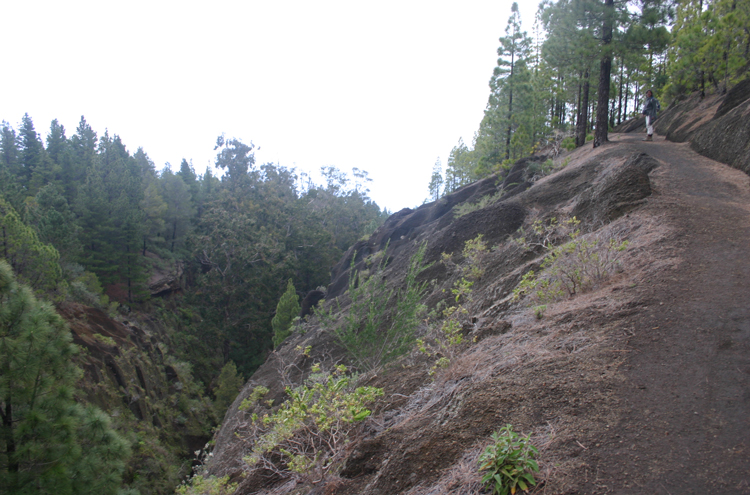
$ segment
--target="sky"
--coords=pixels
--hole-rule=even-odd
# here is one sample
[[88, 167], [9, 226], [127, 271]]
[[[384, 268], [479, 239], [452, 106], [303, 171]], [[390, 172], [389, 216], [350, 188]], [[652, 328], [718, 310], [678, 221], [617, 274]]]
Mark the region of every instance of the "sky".
[[[255, 157], [258, 164], [271, 162], [314, 175], [322, 166], [334, 166], [348, 173], [355, 167], [369, 172], [371, 198], [391, 212], [420, 205], [428, 195], [428, 184], [437, 158], [445, 168], [450, 151], [461, 138], [470, 147], [489, 95], [488, 83], [497, 59], [498, 38], [504, 34], [512, 2], [505, 0], [381, 0], [377, 2], [325, 0], [263, 0], [196, 2], [157, 1], [3, 1], [0, 28], [7, 57], [0, 80], [0, 117], [17, 129], [26, 112], [44, 137], [55, 117], [72, 137], [82, 114], [97, 133], [118, 134], [131, 153], [142, 147], [160, 170], [169, 162], [176, 171], [183, 157], [192, 162], [198, 174], [214, 164], [216, 139], [221, 133], [258, 146]], [[531, 33], [537, 3], [521, 2], [520, 10], [525, 29]]]

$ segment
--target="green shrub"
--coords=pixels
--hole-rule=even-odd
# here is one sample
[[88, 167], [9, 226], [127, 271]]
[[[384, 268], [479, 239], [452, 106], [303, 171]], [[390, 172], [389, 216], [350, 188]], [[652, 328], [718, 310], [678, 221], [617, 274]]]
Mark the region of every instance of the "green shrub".
[[343, 315], [343, 323], [337, 324], [332, 310], [327, 313], [321, 311], [321, 323], [328, 328], [332, 328], [337, 340], [355, 360], [360, 370], [368, 371], [383, 365], [410, 350], [413, 345], [415, 332], [425, 308], [420, 301], [426, 289], [426, 282], [417, 282], [417, 276], [428, 267], [423, 262], [426, 246], [424, 242], [411, 258], [405, 279], [405, 285], [402, 289], [388, 288], [388, 284], [383, 275], [386, 261], [385, 257], [369, 277], [354, 270], [353, 260], [350, 269], [349, 292], [351, 303]]
[[544, 162], [538, 161], [529, 163], [527, 167], [527, 173], [529, 177], [543, 177], [550, 174], [554, 170], [555, 166], [552, 159], [548, 159]]
[[113, 347], [117, 345], [115, 340], [111, 337], [105, 336], [101, 334], [97, 333], [93, 334], [94, 339], [100, 342]]
[[286, 290], [279, 300], [276, 309], [276, 313], [272, 320], [272, 325], [274, 333], [273, 338], [274, 347], [278, 347], [291, 333], [291, 330], [294, 319], [299, 315], [301, 309], [298, 301], [298, 297], [294, 286], [291, 279], [289, 279]]
[[306, 384], [294, 389], [287, 388], [288, 399], [276, 412], [259, 417], [256, 413], [252, 415], [252, 426], [251, 437], [253, 441], [252, 452], [243, 459], [249, 466], [264, 468], [284, 477], [294, 473], [303, 475], [315, 472], [316, 479], [339, 467], [350, 430], [354, 429], [354, 424], [367, 418], [372, 412], [365, 406], [384, 394], [383, 390], [375, 387], [359, 387], [352, 390], [352, 378], [346, 375], [347, 368], [340, 364], [329, 374], [320, 374], [319, 364], [312, 368], [313, 378]]
[[480, 200], [475, 203], [464, 202], [453, 207], [454, 218], [459, 218], [474, 211], [482, 209], [490, 205], [501, 198], [505, 191], [502, 189], [494, 194], [483, 196]]
[[534, 458], [539, 452], [530, 442], [530, 436], [522, 437], [512, 430], [512, 425], [508, 424], [492, 435], [493, 444], [489, 445], [479, 458], [479, 471], [487, 471], [482, 478], [483, 485], [491, 487], [493, 494], [501, 495], [514, 494], [518, 488], [526, 491], [537, 483], [532, 473], [539, 471], [539, 467]]
[[218, 478], [214, 476], [203, 477], [202, 475], [195, 475], [189, 482], [178, 487], [176, 490], [177, 495], [230, 495], [234, 493], [238, 483], [229, 483], [229, 476], [226, 476]]
[[250, 409], [261, 399], [269, 392], [268, 388], [264, 386], [256, 386], [253, 390], [249, 396], [242, 401], [238, 409], [242, 411], [246, 411]]
[[[454, 348], [463, 343], [463, 323], [468, 312], [465, 306], [471, 299], [472, 287], [484, 274], [483, 261], [489, 250], [480, 233], [476, 238], [466, 241], [463, 252], [465, 263], [460, 269], [461, 278], [454, 283], [451, 292], [454, 297], [455, 305], [446, 307], [440, 312], [442, 319], [438, 327], [431, 332], [427, 337], [416, 339], [418, 350], [430, 357], [438, 357], [431, 369], [429, 374], [434, 374], [437, 369], [447, 367], [450, 363]], [[443, 252], [442, 262], [447, 265], [452, 265], [451, 256]]]
[[[589, 288], [596, 282], [604, 280], [617, 270], [620, 264], [620, 255], [628, 248], [628, 241], [622, 241], [613, 237], [603, 238], [595, 236], [583, 237], [577, 227], [581, 223], [574, 217], [561, 223], [554, 218], [545, 223], [538, 221], [534, 222], [532, 238], [520, 237], [515, 241], [524, 248], [529, 249], [540, 246], [547, 252], [541, 264], [539, 274], [531, 270], [524, 275], [518, 285], [513, 291], [515, 301], [526, 295], [539, 304], [535, 309], [536, 316], [540, 319], [548, 304], [566, 296], [570, 297]], [[560, 238], [568, 238], [566, 242], [556, 245]]]

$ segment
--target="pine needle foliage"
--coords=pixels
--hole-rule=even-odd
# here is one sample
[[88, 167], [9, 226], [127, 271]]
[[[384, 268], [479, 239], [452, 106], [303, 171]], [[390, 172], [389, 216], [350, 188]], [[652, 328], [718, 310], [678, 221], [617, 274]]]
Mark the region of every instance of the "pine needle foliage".
[[296, 290], [291, 279], [289, 279], [285, 293], [281, 297], [276, 308], [276, 314], [272, 320], [272, 325], [274, 333], [273, 338], [274, 347], [278, 347], [291, 333], [291, 328], [294, 320], [300, 313], [300, 307]]
[[120, 486], [124, 463], [129, 454], [129, 446], [110, 426], [109, 418], [97, 408], [80, 406], [73, 398], [75, 384], [82, 372], [71, 360], [77, 350], [66, 324], [49, 304], [37, 300], [30, 289], [17, 283], [10, 267], [6, 262], [0, 260], [0, 419], [0, 494], [114, 494]]
[[234, 362], [230, 360], [223, 367], [217, 381], [217, 386], [215, 390], [215, 395], [216, 399], [214, 404], [217, 415], [222, 418], [227, 409], [233, 402], [244, 383], [243, 378], [238, 372]]
[[[354, 359], [359, 369], [365, 371], [372, 370], [389, 362], [412, 349], [415, 341], [415, 333], [420, 321], [420, 316], [426, 309], [421, 299], [425, 292], [427, 283], [417, 281], [417, 276], [430, 266], [423, 263], [427, 243], [423, 243], [411, 258], [402, 289], [389, 287], [383, 273], [385, 269], [387, 257], [383, 256], [383, 260], [369, 277], [356, 271], [353, 262], [350, 268], [349, 292], [351, 303], [343, 315], [343, 324], [337, 326], [334, 330], [337, 339]], [[323, 325], [332, 326], [334, 318], [332, 314], [322, 313]]]

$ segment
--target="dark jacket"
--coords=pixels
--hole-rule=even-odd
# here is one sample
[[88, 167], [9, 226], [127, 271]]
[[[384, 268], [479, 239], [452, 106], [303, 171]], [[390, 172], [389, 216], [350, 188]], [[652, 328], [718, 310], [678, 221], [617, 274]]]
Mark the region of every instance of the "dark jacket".
[[660, 105], [657, 99], [653, 96], [646, 99], [643, 109], [642, 113], [650, 118], [651, 122], [652, 121], [656, 120], [657, 114], [660, 110]]

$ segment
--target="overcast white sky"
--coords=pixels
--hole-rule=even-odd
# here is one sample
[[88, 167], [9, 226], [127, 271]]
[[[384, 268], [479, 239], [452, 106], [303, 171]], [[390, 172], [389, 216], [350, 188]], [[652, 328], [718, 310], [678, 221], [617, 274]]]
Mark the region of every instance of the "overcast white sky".
[[[445, 167], [449, 152], [461, 137], [469, 146], [481, 120], [489, 92], [488, 82], [497, 59], [498, 38], [503, 35], [512, 2], [508, 0], [381, 0], [377, 2], [317, 0], [179, 2], [167, 1], [5, 1], [0, 14], [0, 28], [6, 60], [0, 80], [0, 117], [16, 128], [27, 111], [44, 137], [53, 118], [57, 118], [71, 137], [82, 114], [98, 133], [118, 134], [131, 152], [142, 146], [160, 170], [169, 161], [175, 169], [183, 157], [192, 161], [198, 174], [214, 162], [216, 137], [222, 133], [261, 146], [255, 157], [259, 163], [271, 162], [309, 172], [331, 164], [349, 173], [353, 166], [368, 171], [373, 179], [370, 196], [380, 205], [394, 211], [423, 203], [432, 169], [438, 156]], [[537, 2], [519, 2], [525, 29], [531, 33]]]

